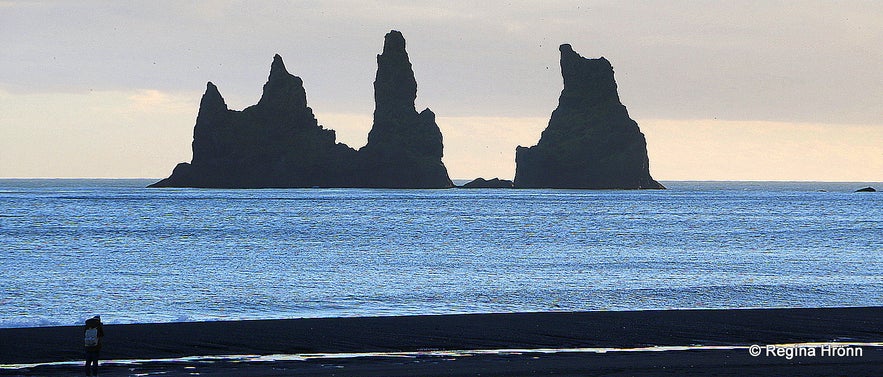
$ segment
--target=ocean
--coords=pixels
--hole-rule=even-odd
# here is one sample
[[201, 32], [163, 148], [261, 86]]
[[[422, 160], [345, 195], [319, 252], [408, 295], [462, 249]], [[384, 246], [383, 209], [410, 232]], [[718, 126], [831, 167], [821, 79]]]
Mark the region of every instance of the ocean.
[[143, 188], [155, 180], [58, 180], [2, 179], [0, 191], [0, 327], [27, 327], [80, 324], [86, 318], [99, 313], [105, 323], [140, 323], [223, 320], [547, 311], [870, 306], [883, 303], [883, 193], [853, 193], [866, 185], [883, 188], [881, 183], [777, 182], [663, 182], [669, 190], [629, 191], [540, 190], [471, 190], [281, 189], [240, 190]]

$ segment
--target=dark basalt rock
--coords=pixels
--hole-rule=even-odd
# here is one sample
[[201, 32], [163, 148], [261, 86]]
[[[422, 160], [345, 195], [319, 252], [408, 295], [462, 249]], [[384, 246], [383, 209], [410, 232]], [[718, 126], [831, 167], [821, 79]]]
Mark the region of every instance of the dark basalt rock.
[[346, 186], [352, 183], [345, 179], [345, 174], [352, 174], [356, 151], [335, 141], [335, 132], [319, 125], [307, 103], [302, 80], [287, 71], [280, 55], [275, 55], [260, 102], [241, 111], [229, 110], [217, 87], [209, 82], [201, 101], [194, 132], [192, 162], [177, 165], [170, 177], [155, 183], [152, 187], [265, 188], [276, 187]]
[[856, 192], [876, 192], [878, 191], [874, 188], [869, 186], [869, 187], [862, 188], [855, 191]]
[[400, 32], [394, 31], [387, 34], [383, 54], [378, 56], [378, 71], [375, 86], [375, 121], [367, 145], [358, 152], [342, 143], [337, 143], [335, 132], [319, 125], [307, 103], [302, 80], [287, 71], [280, 55], [275, 56], [261, 98], [257, 104], [240, 111], [229, 110], [216, 86], [209, 82], [201, 101], [194, 132], [192, 162], [177, 165], [170, 177], [155, 183], [151, 187], [267, 188], [272, 187], [375, 187], [398, 188], [442, 188], [453, 187], [442, 161], [442, 137], [433, 113], [427, 109], [419, 114], [415, 111], [416, 83]]
[[560, 61], [564, 85], [559, 100], [559, 105], [553, 112], [547, 127], [543, 132], [537, 145], [529, 148], [518, 146], [516, 150], [516, 174], [514, 184], [516, 188], [628, 189], [664, 189], [650, 175], [645, 139], [636, 122], [629, 117], [626, 107], [620, 101], [611, 64], [605, 58], [593, 59], [584, 58], [572, 50], [570, 45], [564, 44], [560, 46], [561, 57]]
[[441, 160], [443, 155], [442, 133], [435, 121], [435, 114], [427, 108], [418, 114], [414, 107], [417, 94], [417, 85], [409, 58], [405, 48], [405, 40], [400, 32], [393, 30], [386, 35], [382, 54], [377, 56], [378, 67], [374, 84], [375, 92], [374, 122], [368, 137], [368, 142], [359, 152], [365, 171], [365, 187], [420, 188], [448, 188], [454, 186]]
[[502, 180], [498, 178], [494, 178], [490, 180], [486, 180], [483, 178], [478, 178], [458, 187], [463, 188], [513, 188], [514, 186], [513, 182], [509, 180]]

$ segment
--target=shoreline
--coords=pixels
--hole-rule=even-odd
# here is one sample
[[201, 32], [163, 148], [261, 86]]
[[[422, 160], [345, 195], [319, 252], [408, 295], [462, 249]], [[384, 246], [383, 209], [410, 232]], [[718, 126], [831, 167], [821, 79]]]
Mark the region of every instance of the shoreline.
[[[271, 370], [287, 370], [286, 376], [308, 370], [310, 375], [322, 375], [322, 365], [335, 364], [357, 375], [431, 375], [431, 365], [444, 364], [455, 369], [449, 375], [468, 374], [477, 370], [506, 370], [504, 374], [519, 375], [522, 365], [545, 364], [541, 369], [600, 371], [612, 365], [641, 367], [645, 360], [655, 360], [648, 371], [660, 371], [662, 366], [694, 365], [702, 359], [720, 367], [719, 363], [749, 367], [760, 362], [774, 365], [768, 370], [781, 374], [788, 365], [817, 365], [820, 371], [883, 371], [883, 336], [883, 307], [849, 308], [733, 309], [515, 313], [297, 319], [110, 325], [105, 325], [106, 336], [101, 356], [103, 360], [143, 360], [135, 365], [121, 366], [108, 363], [105, 369], [115, 372], [133, 369], [162, 370], [168, 375], [198, 368], [211, 375], [235, 375], [246, 367], [249, 374], [272, 375]], [[0, 365], [41, 364], [19, 369], [0, 368], [0, 375], [61, 375], [80, 370], [82, 327], [75, 326], [0, 329]], [[862, 357], [814, 358], [750, 357], [745, 347], [756, 345], [833, 342], [865, 345]], [[305, 359], [228, 360], [198, 361], [198, 357], [225, 355], [318, 355], [364, 354], [356, 357], [316, 357]], [[657, 346], [693, 348], [631, 352], [582, 352], [577, 349], [625, 349]], [[474, 353], [475, 350], [511, 350], [507, 352]], [[71, 364], [44, 364], [67, 361]], [[338, 375], [341, 370], [328, 369]]]
[[[725, 375], [729, 376], [834, 375], [879, 375], [883, 368], [883, 343], [840, 343], [835, 345], [824, 344], [781, 345], [785, 347], [818, 350], [831, 346], [856, 351], [858, 355], [837, 356], [804, 352], [787, 357], [765, 354], [753, 355], [746, 346], [697, 346], [607, 350], [600, 349], [435, 351], [392, 353], [282, 355], [237, 355], [148, 360], [102, 360], [101, 374], [105, 376], [147, 376], [151, 375], [180, 376], [206, 375], [219, 376], [471, 376], [484, 374], [514, 376], [553, 375], [592, 375], [655, 376], [663, 373], [684, 376]], [[77, 373], [82, 367], [82, 361], [64, 362], [21, 366], [12, 370], [0, 368], [0, 375], [32, 376], [64, 376]]]

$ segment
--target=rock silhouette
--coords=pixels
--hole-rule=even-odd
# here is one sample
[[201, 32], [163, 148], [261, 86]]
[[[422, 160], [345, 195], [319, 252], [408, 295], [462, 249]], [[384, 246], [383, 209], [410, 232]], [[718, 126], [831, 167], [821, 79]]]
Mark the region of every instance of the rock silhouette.
[[513, 182], [509, 180], [503, 180], [498, 178], [494, 178], [489, 180], [482, 178], [477, 178], [459, 187], [462, 188], [513, 188], [514, 186]]
[[280, 55], [274, 57], [269, 76], [258, 103], [241, 111], [230, 110], [215, 85], [209, 82], [201, 101], [192, 143], [193, 155], [191, 162], [178, 164], [169, 177], [151, 185], [151, 187], [265, 188], [312, 187], [442, 188], [453, 187], [442, 161], [442, 135], [429, 108], [418, 114], [415, 109], [416, 82], [405, 48], [405, 40], [400, 32], [392, 31], [386, 36], [382, 55], [378, 55], [378, 69], [375, 84], [375, 120], [366, 146], [358, 151], [336, 141], [335, 132], [320, 126], [307, 102], [302, 80], [287, 71]]
[[592, 59], [584, 58], [574, 51], [569, 44], [562, 44], [559, 49], [561, 54], [560, 62], [564, 85], [557, 108], [553, 111], [548, 125], [536, 146], [528, 148], [520, 146], [516, 147], [516, 173], [514, 182], [515, 188], [627, 189], [660, 189], [665, 188], [650, 176], [646, 142], [636, 122], [629, 117], [626, 107], [620, 101], [611, 64], [606, 58]]
[[417, 94], [417, 85], [409, 58], [405, 48], [405, 40], [400, 32], [393, 30], [386, 35], [382, 54], [377, 56], [378, 67], [374, 84], [375, 92], [374, 122], [366, 145], [358, 151], [365, 171], [364, 187], [419, 188], [448, 188], [454, 186], [441, 160], [443, 153], [442, 135], [438, 126], [435, 122], [435, 114], [427, 108], [418, 114], [414, 107]]
[[193, 157], [191, 163], [180, 163], [169, 177], [151, 186], [158, 187], [195, 187], [240, 188], [338, 186], [348, 184], [341, 174], [341, 169], [351, 169], [357, 151], [335, 141], [335, 132], [319, 125], [307, 103], [302, 80], [288, 73], [280, 56], [276, 54], [261, 98], [257, 104], [240, 111], [229, 110], [217, 87], [209, 82], [200, 104], [192, 142]]

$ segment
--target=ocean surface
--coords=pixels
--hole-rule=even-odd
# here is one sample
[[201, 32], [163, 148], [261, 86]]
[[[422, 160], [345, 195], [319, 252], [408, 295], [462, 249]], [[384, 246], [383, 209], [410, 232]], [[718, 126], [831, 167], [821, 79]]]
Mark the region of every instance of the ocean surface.
[[99, 313], [105, 323], [118, 323], [538, 311], [562, 311], [696, 308], [879, 306], [883, 301], [883, 193], [853, 193], [855, 189], [871, 185], [881, 190], [882, 183], [665, 182], [669, 191], [496, 190], [267, 189], [257, 190], [145, 189], [152, 180], [5, 180], [0, 180], [0, 328], [80, 324], [86, 318]]

